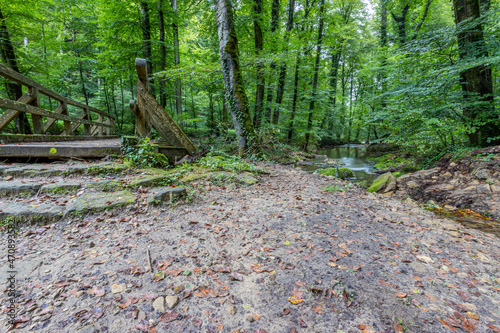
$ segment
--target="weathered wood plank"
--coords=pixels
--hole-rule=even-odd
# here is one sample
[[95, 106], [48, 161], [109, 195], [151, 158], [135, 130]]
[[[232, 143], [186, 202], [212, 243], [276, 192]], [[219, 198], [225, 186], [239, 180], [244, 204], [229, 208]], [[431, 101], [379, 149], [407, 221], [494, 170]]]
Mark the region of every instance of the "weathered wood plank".
[[96, 108], [88, 106], [84, 104], [70, 99], [58, 94], [50, 89], [23, 75], [19, 73], [4, 65], [0, 64], [0, 75], [4, 76], [10, 80], [18, 83], [25, 86], [29, 87], [33, 87], [38, 89], [40, 93], [59, 101], [63, 101], [70, 105], [76, 106], [82, 109], [88, 107], [90, 111], [97, 113], [102, 114], [108, 117], [114, 118], [114, 116]]
[[[19, 115], [20, 111], [9, 109], [8, 108], [0, 117], [0, 131], [4, 128]], [[36, 97], [32, 95], [33, 94], [29, 91], [26, 93], [18, 99], [18, 102], [27, 104], [33, 101]]]
[[[33, 106], [13, 101], [6, 99], [0, 98], [0, 108], [3, 108], [15, 110], [22, 112], [39, 115], [40, 116], [51, 117], [56, 119], [63, 120], [85, 124], [90, 126], [96, 124], [95, 122], [88, 120], [75, 118], [57, 113], [49, 112], [40, 108]], [[108, 125], [102, 125], [105, 126], [110, 126]]]
[[0, 157], [50, 157], [54, 158], [67, 157], [103, 157], [115, 154], [121, 154], [120, 146], [89, 146], [71, 145], [69, 142], [68, 145], [31, 145], [27, 144], [23, 145], [15, 144], [0, 145]]
[[120, 136], [81, 136], [71, 135], [73, 136], [65, 135], [48, 135], [14, 134], [0, 134], [0, 141], [6, 144], [12, 143], [16, 143], [43, 142], [50, 142], [73, 141], [93, 141], [107, 139], [116, 139]]
[[139, 80], [138, 83], [139, 90], [138, 88], [139, 95], [145, 102], [144, 109], [147, 118], [149, 118], [153, 126], [161, 137], [176, 146], [184, 147], [190, 154], [196, 153], [196, 148], [174, 121], [161, 106], [146, 88], [143, 83]]
[[[43, 117], [32, 113], [31, 118], [32, 116], [33, 132], [35, 134], [42, 134], [43, 128]], [[38, 107], [40, 106], [40, 97], [37, 88], [32, 87], [30, 90], [33, 96], [35, 97], [33, 101], [28, 104]]]

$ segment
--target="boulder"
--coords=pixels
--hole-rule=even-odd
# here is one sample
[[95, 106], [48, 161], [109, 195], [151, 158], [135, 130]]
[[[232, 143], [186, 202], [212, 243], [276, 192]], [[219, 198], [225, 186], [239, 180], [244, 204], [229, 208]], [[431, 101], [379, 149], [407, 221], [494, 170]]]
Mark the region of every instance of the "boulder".
[[174, 198], [180, 197], [186, 194], [186, 189], [178, 186], [179, 187], [170, 187], [160, 188], [159, 191], [149, 196], [148, 201], [149, 204], [158, 204], [166, 202], [171, 200]]
[[135, 197], [130, 191], [118, 191], [114, 192], [110, 192], [104, 193], [102, 192], [86, 193], [76, 198], [70, 206], [66, 209], [66, 214], [77, 214], [91, 211], [96, 212], [102, 211], [116, 207], [130, 205], [135, 203]]
[[386, 193], [390, 192], [395, 191], [397, 186], [396, 182], [396, 178], [392, 175], [393, 174], [389, 172], [384, 174], [383, 174], [376, 178], [372, 184], [367, 190], [369, 192], [373, 192]]
[[328, 176], [334, 176], [340, 179], [345, 180], [345, 179], [355, 177], [353, 171], [348, 168], [327, 168], [320, 171], [319, 172], [320, 174]]

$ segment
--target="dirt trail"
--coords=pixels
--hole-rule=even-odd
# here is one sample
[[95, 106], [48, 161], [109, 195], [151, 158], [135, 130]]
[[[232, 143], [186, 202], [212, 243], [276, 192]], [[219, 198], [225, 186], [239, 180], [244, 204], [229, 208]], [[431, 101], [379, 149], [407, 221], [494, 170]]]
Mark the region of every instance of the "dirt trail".
[[[258, 176], [260, 182], [252, 186], [236, 188], [217, 187], [209, 191], [201, 190], [192, 203], [169, 208], [132, 205], [111, 214], [103, 213], [71, 220], [66, 219], [48, 226], [24, 229], [19, 242], [16, 262], [19, 296], [17, 331], [60, 332], [331, 332], [500, 332], [500, 239], [476, 230], [463, 229], [460, 225], [399, 201], [370, 194], [349, 183], [280, 166], [266, 165], [269, 175]], [[3, 282], [7, 271], [5, 238], [0, 247], [2, 253], [0, 272]], [[5, 311], [8, 299], [3, 292], [0, 307]], [[329, 184], [340, 192], [332, 193], [324, 190]], [[7, 316], [2, 312], [0, 324], [5, 328]], [[152, 264], [152, 272], [148, 271], [148, 248]]]

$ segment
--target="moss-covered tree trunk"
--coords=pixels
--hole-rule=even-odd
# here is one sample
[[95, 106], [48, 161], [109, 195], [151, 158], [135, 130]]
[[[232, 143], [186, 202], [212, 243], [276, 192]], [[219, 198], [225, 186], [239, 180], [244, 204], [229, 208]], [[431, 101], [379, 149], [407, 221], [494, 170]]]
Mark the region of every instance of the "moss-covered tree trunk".
[[226, 98], [237, 136], [239, 154], [244, 155], [248, 147], [258, 147], [258, 141], [253, 124], [251, 116], [248, 109], [248, 99], [244, 88], [242, 75], [239, 62], [239, 55], [238, 42], [233, 23], [232, 5], [230, 0], [216, 0], [216, 16], [218, 31], [220, 52], [220, 56], [223, 72]]
[[[165, 71], [166, 67], [166, 56], [165, 33], [164, 17], [163, 8], [163, 0], [158, 1], [158, 24], [159, 30], [160, 52], [160, 71]], [[160, 102], [161, 105], [164, 109], [166, 106], [166, 89], [165, 76], [160, 78], [160, 90], [159, 88]]]
[[310, 138], [310, 134], [312, 130], [313, 124], [313, 116], [317, 91], [320, 61], [323, 38], [324, 17], [323, 17], [325, 5], [325, 0], [321, 0], [320, 5], [320, 16], [318, 32], [317, 49], [315, 64], [313, 83], [312, 92], [312, 96], [309, 108], [309, 112], [307, 126], [307, 130], [305, 134], [304, 150], [307, 151]]
[[154, 95], [153, 69], [152, 59], [151, 36], [151, 28], [148, 3], [144, 0], [141, 0], [140, 4], [141, 10], [141, 23], [143, 39], [142, 42], [143, 43], [142, 48], [143, 57], [147, 62], [147, 69], [150, 83], [150, 92]]
[[[272, 81], [277, 65], [273, 58], [270, 65], [268, 84], [267, 95], [266, 113], [263, 117], [264, 122], [268, 122], [271, 123], [272, 119], [271, 120], [272, 115], [271, 112], [272, 108], [273, 96], [273, 87], [274, 85]], [[279, 16], [280, 0], [273, 0], [272, 4], [271, 15], [270, 34], [271, 38], [270, 43], [270, 52], [272, 53], [276, 52], [276, 39], [274, 35], [278, 25]]]
[[[460, 81], [465, 101], [463, 109], [463, 115], [471, 122], [472, 128], [468, 135], [471, 144], [476, 146], [480, 145], [485, 147], [489, 144], [498, 143], [499, 139], [488, 143], [488, 139], [500, 136], [499, 114], [495, 110], [494, 104], [492, 74], [491, 67], [487, 64], [479, 65], [463, 70], [460, 74]], [[480, 9], [478, 0], [454, 0], [453, 3], [455, 15], [455, 19], [458, 31], [457, 39], [460, 59], [464, 61], [471, 62], [481, 58], [486, 58], [488, 54], [484, 40], [483, 31], [480, 19]]]
[[[257, 59], [257, 81], [255, 102], [254, 121], [254, 125], [257, 130], [260, 125], [263, 108], [264, 95], [265, 85], [264, 66], [263, 62], [259, 59]], [[263, 49], [263, 35], [261, 27], [262, 15], [262, 0], [255, 0], [254, 5], [254, 28], [255, 50], [256, 57], [259, 58]]]

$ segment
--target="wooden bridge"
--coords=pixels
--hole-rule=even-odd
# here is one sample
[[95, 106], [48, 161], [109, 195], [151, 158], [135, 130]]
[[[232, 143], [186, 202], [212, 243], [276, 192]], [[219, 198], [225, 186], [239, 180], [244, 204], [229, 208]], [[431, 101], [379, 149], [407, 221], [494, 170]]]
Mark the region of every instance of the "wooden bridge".
[[[114, 154], [121, 155], [120, 144], [120, 137], [114, 135], [115, 123], [115, 116], [98, 109], [67, 98], [7, 67], [0, 64], [0, 74], [8, 80], [19, 84], [27, 88], [27, 92], [16, 101], [8, 99], [0, 98], [0, 108], [5, 110], [0, 116], [0, 158], [25, 157], [33, 157], [66, 158], [71, 157], [92, 158], [103, 157]], [[161, 143], [156, 146], [157, 150], [172, 159], [196, 153], [196, 148], [172, 119], [149, 92], [147, 79], [146, 64], [145, 59], [136, 59], [136, 67], [138, 75], [138, 102], [130, 101], [131, 111], [136, 115], [136, 135], [140, 137], [151, 136], [153, 127], [163, 139]], [[32, 134], [1, 134], [5, 127], [15, 120], [22, 113], [31, 115]], [[59, 103], [54, 112], [41, 108], [40, 93]], [[68, 104], [81, 110], [79, 115], [75, 117], [69, 114]], [[62, 121], [62, 131], [54, 135], [48, 134], [49, 130], [55, 131], [57, 121]]]

